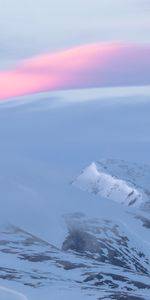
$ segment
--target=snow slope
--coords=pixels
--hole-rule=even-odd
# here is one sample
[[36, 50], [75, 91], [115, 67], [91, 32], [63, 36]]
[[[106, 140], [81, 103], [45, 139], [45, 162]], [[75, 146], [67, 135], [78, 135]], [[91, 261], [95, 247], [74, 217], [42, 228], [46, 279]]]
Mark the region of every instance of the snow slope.
[[[150, 246], [149, 225], [150, 223], [149, 212], [144, 209], [140, 206], [124, 206], [119, 203], [114, 201], [98, 193], [98, 198], [96, 202], [96, 207], [91, 211], [84, 209], [79, 204], [76, 213], [73, 208], [68, 212], [62, 215], [62, 211], [57, 211], [57, 221], [60, 227], [59, 218], [63, 218], [64, 220], [63, 230], [63, 234], [61, 246], [59, 247], [33, 234], [31, 228], [29, 233], [25, 230], [14, 225], [1, 225], [0, 236], [0, 259], [1, 263], [0, 274], [0, 279], [8, 287], [19, 288], [20, 293], [25, 291], [26, 299], [37, 299], [37, 293], [42, 297], [42, 292], [46, 300], [48, 299], [46, 293], [55, 294], [55, 290], [60, 288], [63, 296], [69, 299], [70, 295], [76, 295], [81, 290], [80, 297], [92, 297], [89, 295], [94, 295], [94, 299], [131, 299], [149, 299], [150, 285]], [[103, 169], [108, 172], [117, 176], [122, 173], [122, 178], [129, 180], [137, 187], [136, 183], [137, 173], [139, 179], [141, 175], [145, 184], [150, 174], [148, 167], [136, 165], [124, 161], [116, 160], [102, 160], [86, 169], [82, 174], [84, 174], [84, 189], [93, 193], [92, 189], [94, 180], [98, 181], [95, 175], [95, 168]], [[81, 202], [88, 203], [88, 194], [79, 192]], [[80, 178], [81, 174], [74, 183], [80, 186]], [[93, 203], [95, 197], [95, 193], [89, 199]], [[106, 187], [108, 191], [109, 188], [109, 181]], [[102, 174], [97, 170], [96, 175]], [[68, 203], [71, 199], [65, 199]], [[54, 211], [49, 216], [51, 217]]]
[[[8, 300], [14, 297], [25, 297], [29, 300], [69, 299], [118, 299], [149, 300], [150, 290], [150, 207], [149, 202], [150, 162], [149, 158], [150, 144], [149, 132], [150, 124], [149, 112], [150, 104], [147, 97], [136, 102], [136, 97], [114, 101], [90, 101], [86, 103], [75, 103], [69, 106], [53, 106], [55, 99], [50, 98], [36, 102], [34, 96], [32, 100], [19, 106], [7, 104], [0, 107], [0, 118], [1, 122], [0, 131], [1, 149], [0, 164], [0, 292], [3, 298], [5, 293]], [[84, 165], [88, 166], [92, 160], [96, 161], [79, 175]], [[73, 184], [69, 184], [72, 178], [76, 178]], [[102, 157], [112, 157], [112, 159], [99, 159]]]
[[17, 292], [17, 291], [9, 289], [4, 287], [0, 287], [0, 298], [4, 300], [9, 300], [7, 299], [12, 300], [27, 300], [27, 298], [22, 294]]

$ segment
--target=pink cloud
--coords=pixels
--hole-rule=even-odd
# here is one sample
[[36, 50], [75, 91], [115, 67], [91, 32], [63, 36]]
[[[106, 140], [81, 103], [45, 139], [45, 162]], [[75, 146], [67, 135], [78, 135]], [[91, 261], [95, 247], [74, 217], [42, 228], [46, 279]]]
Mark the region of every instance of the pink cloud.
[[150, 84], [150, 46], [118, 43], [101, 43], [82, 46], [60, 52], [40, 55], [24, 61], [20, 62], [14, 69], [0, 72], [0, 100], [44, 91], [50, 91], [64, 89], [70, 89], [94, 87], [141, 85], [146, 85]]

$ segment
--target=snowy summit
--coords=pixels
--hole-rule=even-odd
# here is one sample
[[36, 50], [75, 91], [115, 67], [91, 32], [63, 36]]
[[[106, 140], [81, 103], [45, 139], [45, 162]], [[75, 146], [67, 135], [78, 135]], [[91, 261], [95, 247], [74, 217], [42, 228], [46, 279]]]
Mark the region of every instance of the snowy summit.
[[101, 197], [109, 199], [123, 204], [129, 206], [134, 205], [132, 206], [137, 206], [141, 204], [143, 201], [143, 197], [142, 192], [141, 192], [129, 183], [126, 181], [116, 177], [113, 175], [99, 170], [96, 164], [97, 163], [92, 162], [81, 174], [74, 182], [74, 185], [78, 187], [83, 190], [88, 190], [86, 191], [91, 192]]

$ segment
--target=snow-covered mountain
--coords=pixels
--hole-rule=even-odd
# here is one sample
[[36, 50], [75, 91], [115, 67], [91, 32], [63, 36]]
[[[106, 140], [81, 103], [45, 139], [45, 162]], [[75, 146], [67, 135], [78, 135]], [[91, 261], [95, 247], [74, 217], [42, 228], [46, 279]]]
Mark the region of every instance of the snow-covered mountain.
[[[31, 101], [22, 104], [10, 103], [0, 106], [0, 118], [2, 126], [0, 126], [1, 149], [0, 162], [0, 299], [7, 300], [36, 300], [63, 299], [100, 300], [104, 299], [127, 300], [150, 300], [150, 197], [149, 136], [150, 120], [149, 115], [150, 105], [147, 99], [143, 102], [130, 103], [108, 102], [95, 101], [68, 105], [53, 106], [56, 99]], [[121, 159], [105, 159], [98, 161], [102, 157], [116, 157]], [[80, 174], [84, 165], [88, 167]], [[135, 160], [139, 163], [130, 163]], [[128, 114], [128, 122], [125, 121]]]
[[[121, 206], [122, 202], [127, 198], [132, 188], [136, 196], [140, 194], [142, 199], [147, 196], [147, 208], [148, 204], [148, 177], [150, 174], [150, 170], [148, 166], [141, 166], [117, 160], [102, 160], [89, 166], [82, 173], [72, 184], [88, 192], [94, 193], [92, 201], [94, 201], [96, 193], [99, 202], [96, 209], [101, 210], [100, 217], [95, 217], [83, 213], [79, 206], [77, 213], [68, 213], [63, 216], [66, 229], [64, 233], [64, 238], [60, 248], [54, 245], [29, 232], [14, 225], [5, 226], [1, 227], [0, 236], [0, 259], [1, 263], [0, 272], [0, 279], [5, 283], [22, 286], [29, 290], [32, 296], [30, 299], [36, 299], [31, 290], [41, 293], [42, 289], [49, 288], [49, 292], [53, 293], [55, 289], [61, 288], [63, 294], [68, 300], [71, 295], [66, 292], [68, 288], [75, 296], [77, 291], [82, 291], [83, 297], [93, 299], [149, 299], [150, 291], [150, 238], [149, 234], [150, 222], [150, 217], [148, 209], [145, 213], [145, 207], [142, 201], [136, 205]], [[104, 208], [104, 201], [108, 201], [109, 205], [111, 212], [111, 219]], [[113, 201], [109, 200], [115, 200], [115, 194], [118, 197], [114, 215]], [[122, 213], [121, 217], [118, 216]]]
[[136, 240], [126, 229], [121, 223], [114, 223], [109, 220], [103, 220], [89, 219], [80, 213], [66, 216], [66, 221], [68, 228], [68, 234], [60, 249], [19, 228], [12, 226], [1, 229], [0, 253], [1, 265], [0, 272], [0, 277], [5, 283], [9, 281], [16, 286], [17, 284], [34, 289], [41, 291], [48, 287], [51, 294], [51, 286], [59, 289], [61, 285], [63, 291], [69, 289], [73, 291], [80, 288], [84, 293], [85, 298], [94, 293], [94, 299], [150, 299], [146, 296], [150, 293], [150, 257], [145, 253]]
[[108, 199], [116, 201], [129, 206], [132, 205], [140, 205], [144, 200], [144, 193], [143, 193], [131, 184], [126, 181], [116, 177], [114, 175], [110, 174], [105, 171], [105, 166], [103, 169], [100, 164], [99, 162], [98, 166], [93, 162], [90, 166], [86, 168], [83, 172], [77, 179], [74, 183], [74, 184], [82, 189], [96, 194], [100, 196], [101, 197], [108, 198]]

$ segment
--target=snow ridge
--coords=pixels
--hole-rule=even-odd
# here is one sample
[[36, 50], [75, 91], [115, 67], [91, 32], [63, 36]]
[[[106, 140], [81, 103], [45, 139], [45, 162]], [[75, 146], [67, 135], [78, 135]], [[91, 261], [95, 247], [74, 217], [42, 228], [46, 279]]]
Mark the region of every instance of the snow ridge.
[[85, 191], [91, 192], [101, 197], [109, 199], [118, 202], [127, 206], [139, 206], [143, 201], [143, 197], [142, 192], [141, 192], [125, 180], [119, 179], [113, 175], [106, 173], [102, 171], [98, 170], [97, 166], [93, 161], [81, 174], [73, 183], [76, 186]]

